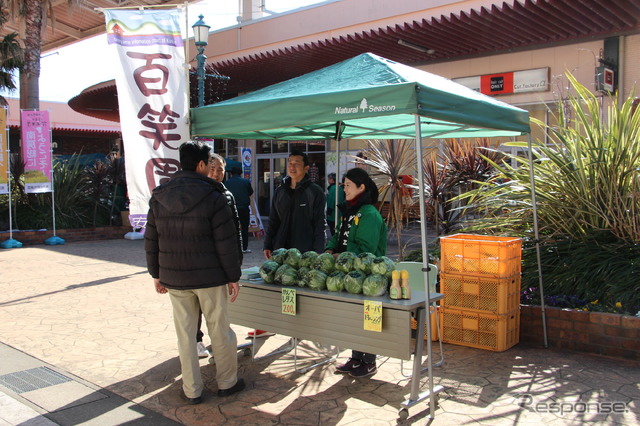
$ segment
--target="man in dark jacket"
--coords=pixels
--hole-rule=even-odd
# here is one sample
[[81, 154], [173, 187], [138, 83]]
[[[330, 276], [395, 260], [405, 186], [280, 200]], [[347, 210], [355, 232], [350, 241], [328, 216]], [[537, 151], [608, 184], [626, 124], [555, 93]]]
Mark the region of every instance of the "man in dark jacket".
[[310, 180], [307, 174], [309, 167], [309, 161], [307, 155], [301, 151], [293, 150], [289, 155], [287, 168], [288, 174], [283, 180], [282, 184], [276, 189], [272, 202], [267, 230], [263, 247], [266, 258], [270, 258], [273, 250], [280, 248], [298, 248], [302, 253], [313, 250], [320, 253], [324, 250], [325, 240], [325, 215], [326, 197], [322, 188]]
[[234, 166], [231, 171], [232, 177], [225, 182], [225, 186], [234, 196], [242, 231], [243, 251], [245, 253], [250, 253], [248, 246], [248, 230], [250, 223], [250, 198], [254, 191], [253, 190], [250, 180], [241, 177], [242, 170], [239, 166]]
[[210, 147], [201, 143], [187, 142], [180, 146], [180, 159], [182, 170], [175, 173], [169, 181], [154, 189], [151, 199], [145, 238], [145, 246], [148, 270], [153, 278], [156, 291], [161, 294], [169, 293], [172, 306], [182, 372], [184, 397], [193, 405], [202, 402], [203, 381], [200, 373], [196, 345], [196, 331], [200, 307], [205, 317], [216, 363], [216, 378], [218, 386], [218, 396], [227, 396], [242, 390], [245, 385], [243, 380], [237, 378], [237, 339], [229, 324], [227, 312], [227, 290], [232, 303], [239, 293], [238, 281], [241, 275], [242, 256], [237, 227], [228, 225], [234, 221], [234, 212], [229, 204], [224, 186], [207, 177], [210, 169], [209, 160]]

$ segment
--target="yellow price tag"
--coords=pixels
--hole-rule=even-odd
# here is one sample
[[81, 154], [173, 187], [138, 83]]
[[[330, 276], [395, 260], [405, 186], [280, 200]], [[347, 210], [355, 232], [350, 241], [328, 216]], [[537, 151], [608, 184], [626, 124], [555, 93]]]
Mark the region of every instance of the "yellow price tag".
[[364, 329], [367, 330], [381, 332], [382, 330], [382, 301], [376, 301], [364, 300]]
[[295, 316], [296, 314], [296, 289], [283, 288], [281, 296], [282, 298], [282, 314], [292, 315]]

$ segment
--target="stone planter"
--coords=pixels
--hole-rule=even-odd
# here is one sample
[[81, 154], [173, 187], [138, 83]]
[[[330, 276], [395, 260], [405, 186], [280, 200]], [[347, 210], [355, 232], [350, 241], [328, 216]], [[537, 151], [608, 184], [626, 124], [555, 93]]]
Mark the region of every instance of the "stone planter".
[[[590, 312], [550, 307], [545, 307], [548, 345], [552, 347], [634, 360], [640, 360], [640, 317], [606, 313]], [[520, 342], [538, 345], [544, 344], [541, 311], [541, 306], [521, 305]]]

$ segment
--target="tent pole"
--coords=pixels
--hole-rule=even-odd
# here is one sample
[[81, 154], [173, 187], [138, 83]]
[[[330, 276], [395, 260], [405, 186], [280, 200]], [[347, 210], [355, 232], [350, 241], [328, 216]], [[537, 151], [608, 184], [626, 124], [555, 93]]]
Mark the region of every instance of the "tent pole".
[[335, 196], [334, 211], [334, 234], [336, 231], [335, 227], [341, 226], [338, 222], [338, 212], [339, 196], [340, 171], [340, 161], [339, 157], [340, 149], [340, 142], [342, 138], [342, 133], [344, 126], [342, 121], [336, 121], [336, 131], [335, 135], [336, 147], [336, 163], [337, 161], [336, 170]]
[[530, 174], [531, 195], [533, 210], [533, 219], [534, 233], [536, 248], [536, 252], [538, 269], [539, 285], [541, 300], [541, 311], [543, 331], [543, 337], [544, 347], [548, 348], [545, 305], [543, 278], [541, 268], [541, 255], [539, 235], [538, 224], [537, 207], [535, 186], [532, 148], [531, 135], [529, 132], [528, 137], [528, 151]]
[[[433, 382], [431, 320], [430, 309], [431, 303], [429, 283], [429, 258], [428, 245], [426, 235], [426, 211], [424, 201], [426, 197], [425, 193], [422, 156], [422, 143], [420, 115], [415, 114], [415, 147], [417, 163], [416, 168], [418, 179], [420, 213], [421, 241], [423, 257], [424, 288], [425, 294], [425, 308], [427, 335], [427, 355], [428, 381], [430, 402], [429, 405], [429, 417], [433, 419], [436, 403]], [[419, 369], [414, 368], [412, 379], [412, 397], [416, 396], [419, 385]], [[422, 353], [415, 353], [414, 357], [422, 357]], [[424, 336], [416, 336], [416, 339], [420, 339]]]

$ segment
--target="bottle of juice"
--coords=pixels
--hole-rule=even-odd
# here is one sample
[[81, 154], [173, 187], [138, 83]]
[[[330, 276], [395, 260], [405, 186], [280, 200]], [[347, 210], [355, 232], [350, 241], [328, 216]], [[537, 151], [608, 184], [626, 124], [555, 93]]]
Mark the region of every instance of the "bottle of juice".
[[402, 294], [400, 282], [400, 271], [396, 270], [392, 271], [392, 283], [389, 292], [391, 300], [392, 299], [400, 299], [402, 298]]
[[401, 270], [401, 291], [402, 299], [411, 299], [411, 289], [409, 283], [409, 274], [407, 270]]

